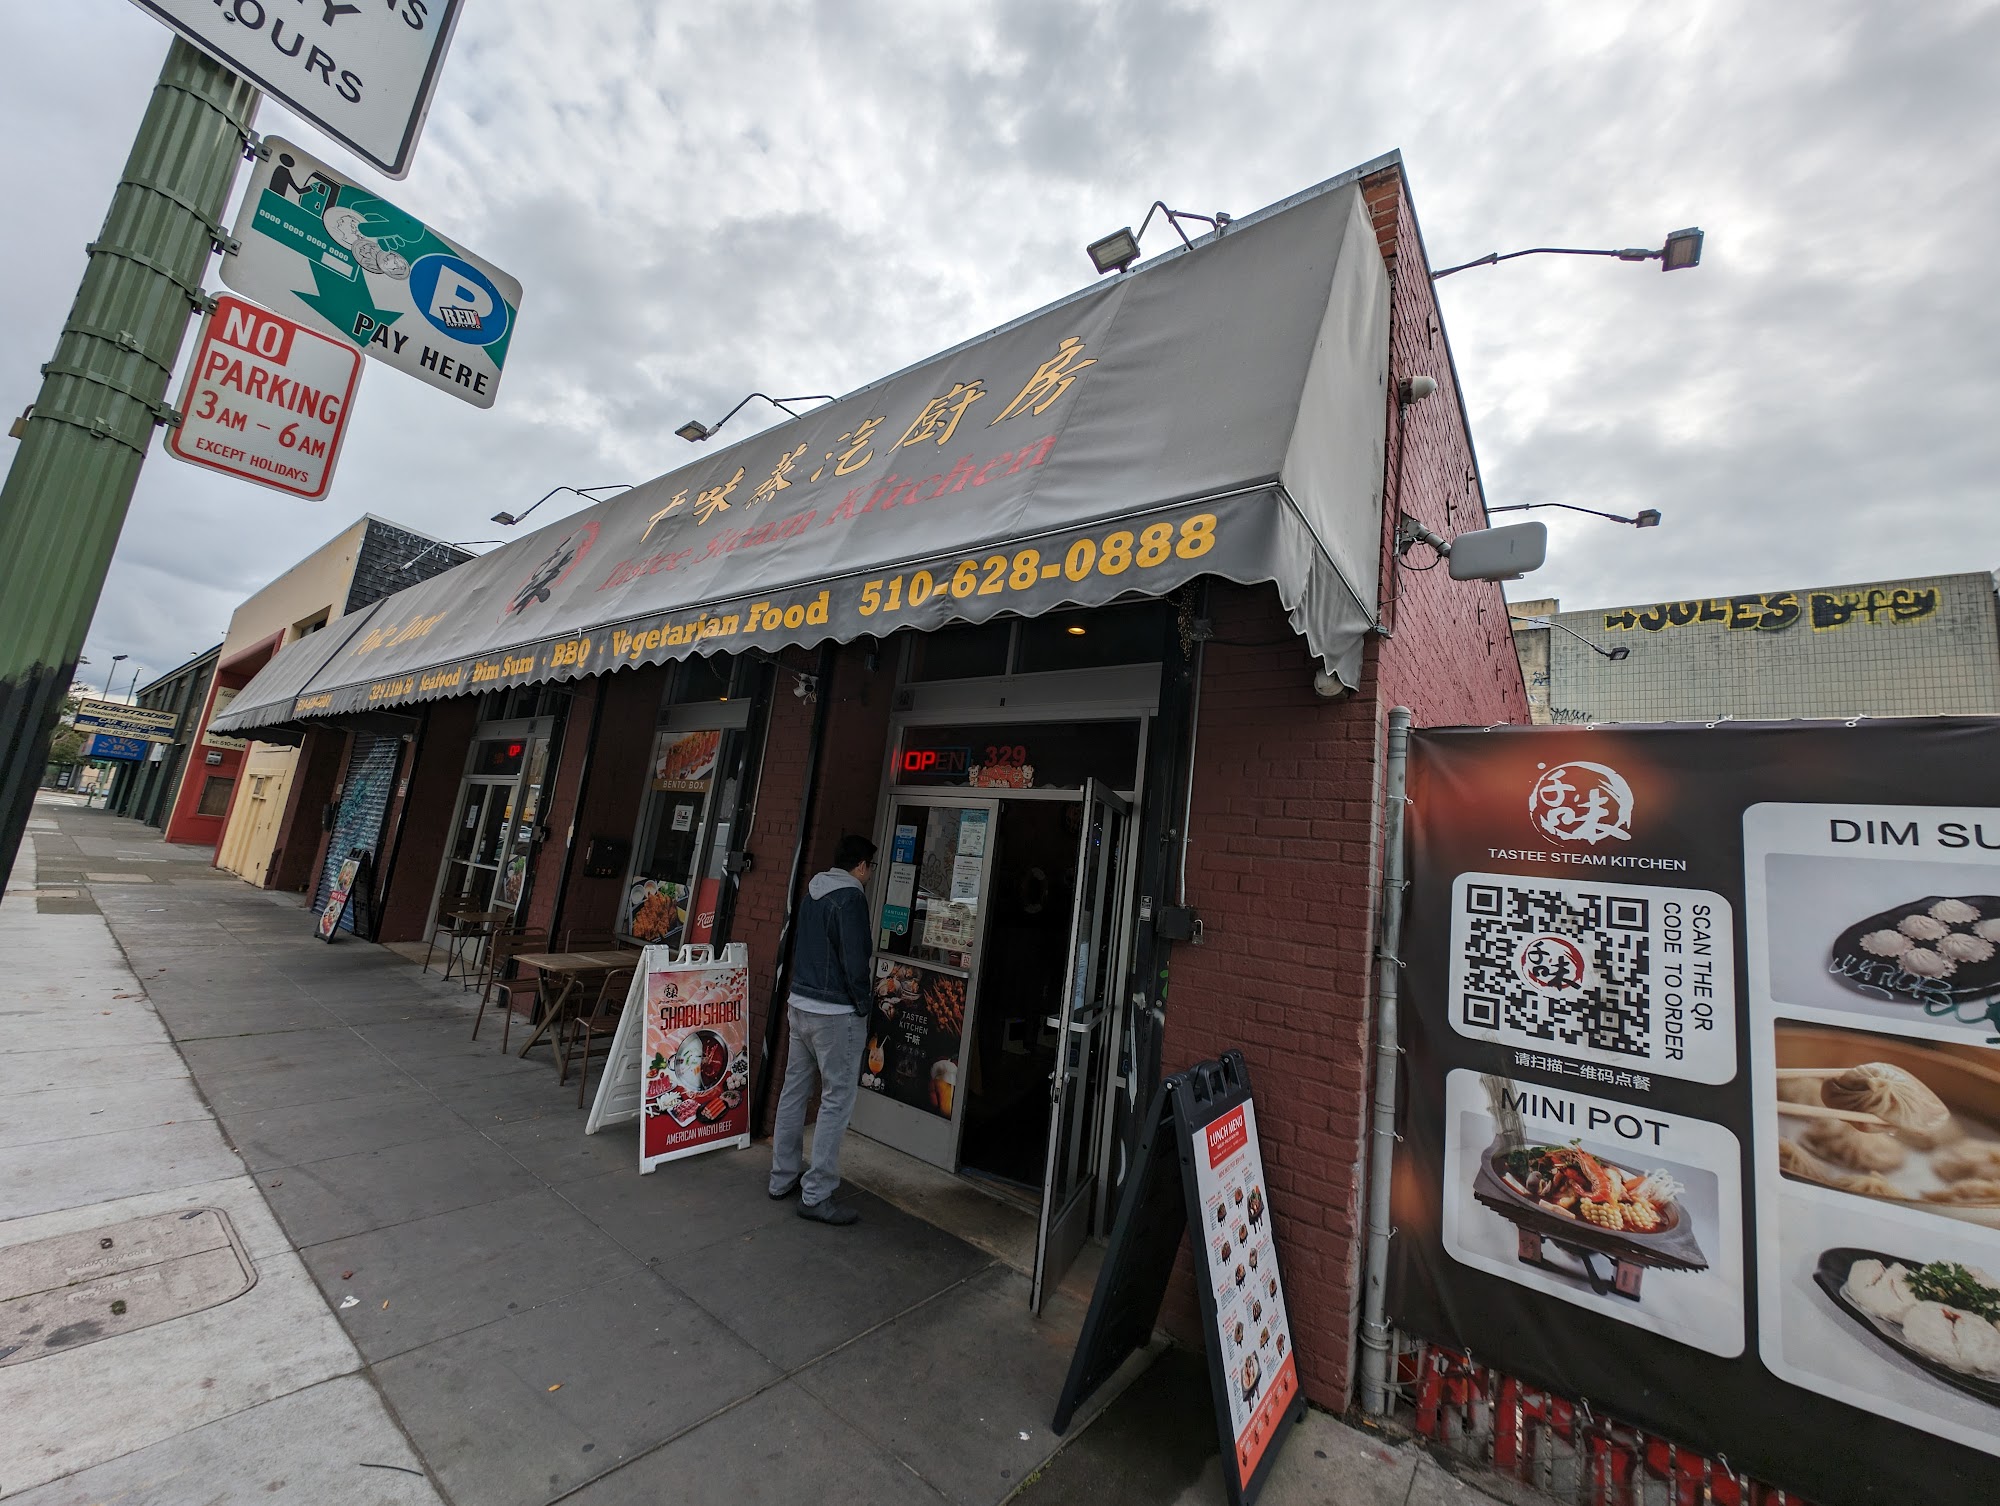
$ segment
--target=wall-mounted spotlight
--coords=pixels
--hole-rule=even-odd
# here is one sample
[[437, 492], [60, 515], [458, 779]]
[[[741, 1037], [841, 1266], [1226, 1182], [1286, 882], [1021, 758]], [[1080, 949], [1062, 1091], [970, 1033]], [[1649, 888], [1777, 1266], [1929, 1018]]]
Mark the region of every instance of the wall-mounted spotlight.
[[630, 483], [610, 483], [584, 487], [560, 485], [546, 493], [528, 508], [518, 514], [503, 511], [492, 516], [491, 521], [507, 526], [517, 525], [542, 504], [559, 493], [566, 491], [582, 496], [588, 501], [595, 502], [603, 500], [592, 495], [595, 491], [629, 489], [634, 485]]
[[1140, 243], [1155, 213], [1163, 213], [1185, 245], [1192, 247], [1192, 242], [1180, 225], [1182, 218], [1204, 222], [1220, 236], [1232, 222], [1232, 215], [1220, 210], [1213, 216], [1172, 209], [1156, 199], [1137, 232], [1126, 226], [1088, 245], [1087, 251], [1098, 275], [1126, 271], [1140, 256]]
[[753, 399], [762, 399], [793, 417], [801, 416], [787, 404], [811, 401], [833, 401], [832, 395], [822, 394], [778, 398], [759, 392], [752, 392], [714, 424], [705, 424], [698, 420], [689, 420], [674, 431], [676, 435], [691, 443], [704, 441], [712, 436], [738, 412]]
[[1432, 396], [1439, 389], [1435, 379], [1426, 375], [1404, 376], [1398, 383], [1398, 396], [1400, 404], [1407, 406]]

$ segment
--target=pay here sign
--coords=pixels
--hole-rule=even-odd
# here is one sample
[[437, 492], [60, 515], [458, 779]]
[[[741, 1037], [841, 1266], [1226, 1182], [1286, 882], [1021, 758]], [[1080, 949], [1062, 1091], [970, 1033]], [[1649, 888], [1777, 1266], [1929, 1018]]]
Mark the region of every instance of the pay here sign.
[[359, 376], [359, 351], [237, 297], [223, 294], [207, 320], [182, 396], [183, 423], [169, 432], [166, 449], [177, 458], [304, 498], [322, 498], [328, 489]]

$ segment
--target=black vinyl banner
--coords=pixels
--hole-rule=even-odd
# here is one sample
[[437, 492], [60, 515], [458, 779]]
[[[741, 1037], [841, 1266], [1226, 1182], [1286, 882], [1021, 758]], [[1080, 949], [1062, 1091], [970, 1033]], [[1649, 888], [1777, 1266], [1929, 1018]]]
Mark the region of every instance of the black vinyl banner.
[[1824, 1503], [1992, 1502], [2000, 1492], [2000, 719], [1426, 732], [1413, 739], [1402, 1039], [1407, 1063], [1395, 1188], [1396, 1324]]

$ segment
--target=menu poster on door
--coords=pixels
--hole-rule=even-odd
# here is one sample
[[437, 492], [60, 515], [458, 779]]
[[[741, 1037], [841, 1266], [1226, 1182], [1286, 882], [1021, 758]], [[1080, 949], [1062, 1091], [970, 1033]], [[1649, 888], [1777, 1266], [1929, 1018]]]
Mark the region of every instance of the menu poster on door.
[[878, 957], [861, 1081], [863, 1087], [948, 1120], [953, 1116], [967, 985], [962, 978], [915, 963], [882, 956]]
[[724, 1145], [749, 1145], [748, 970], [743, 966], [718, 964], [656, 969], [646, 972], [642, 1083], [641, 1171], [650, 1171], [657, 1164]]
[[1282, 1284], [1278, 1274], [1253, 1102], [1245, 1100], [1196, 1132], [1194, 1163], [1195, 1186], [1202, 1213], [1195, 1246], [1203, 1252], [1214, 1305], [1217, 1347], [1230, 1382], [1227, 1396], [1238, 1480], [1250, 1481], [1290, 1413], [1299, 1389]]
[[705, 729], [676, 736], [668, 734], [662, 736], [654, 764], [653, 785], [654, 790], [696, 793], [706, 792], [715, 767], [722, 736], [721, 729]]
[[332, 941], [342, 915], [346, 909], [360, 870], [362, 859], [357, 855], [343, 860], [317, 925], [317, 933], [322, 940]]

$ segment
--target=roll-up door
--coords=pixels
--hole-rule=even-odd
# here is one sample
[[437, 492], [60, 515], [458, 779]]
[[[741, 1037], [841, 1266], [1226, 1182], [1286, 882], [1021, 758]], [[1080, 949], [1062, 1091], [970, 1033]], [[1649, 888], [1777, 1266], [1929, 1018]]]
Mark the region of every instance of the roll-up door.
[[[366, 849], [374, 860], [375, 880], [379, 892], [382, 831], [394, 787], [403, 742], [399, 737], [357, 733], [332, 833], [312, 903], [315, 911], [323, 905], [342, 862], [357, 848]], [[355, 907], [350, 904], [340, 920], [341, 929], [353, 932]]]

